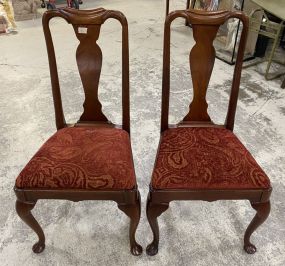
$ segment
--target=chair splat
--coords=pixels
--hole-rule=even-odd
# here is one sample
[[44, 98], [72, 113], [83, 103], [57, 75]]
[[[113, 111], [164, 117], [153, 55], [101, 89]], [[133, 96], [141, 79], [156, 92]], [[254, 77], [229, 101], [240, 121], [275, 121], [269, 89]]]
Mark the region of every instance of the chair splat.
[[208, 104], [206, 100], [206, 94], [209, 82], [212, 72], [215, 60], [215, 50], [213, 46], [213, 42], [216, 36], [219, 26], [220, 25], [193, 25], [193, 35], [196, 42], [189, 55], [190, 69], [192, 77], [194, 96], [189, 108], [190, 109], [188, 113], [184, 118], [183, 121], [211, 121], [211, 120], [207, 112]]
[[[74, 29], [77, 37], [80, 42], [76, 52], [76, 56], [77, 64], [85, 94], [85, 100], [83, 104], [84, 111], [80, 118], [80, 121], [108, 121], [108, 120], [102, 111], [102, 105], [98, 98], [98, 89], [100, 76], [102, 65], [102, 52], [100, 48], [97, 43], [100, 31], [101, 25], [87, 25], [86, 28], [82, 26], [74, 25]], [[83, 29], [85, 29], [84, 33], [79, 32]]]

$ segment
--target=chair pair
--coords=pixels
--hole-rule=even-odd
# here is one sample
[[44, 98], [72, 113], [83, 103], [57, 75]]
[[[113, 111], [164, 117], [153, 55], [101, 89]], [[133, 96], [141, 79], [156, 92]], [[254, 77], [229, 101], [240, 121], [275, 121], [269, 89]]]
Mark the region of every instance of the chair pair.
[[[38, 199], [62, 199], [74, 201], [91, 200], [114, 200], [118, 206], [130, 219], [130, 229], [129, 233], [131, 253], [136, 256], [142, 254], [142, 247], [135, 241], [135, 234], [140, 218], [140, 195], [137, 187], [130, 143], [129, 79], [128, 25], [125, 17], [121, 12], [102, 9], [80, 11], [64, 8], [46, 12], [43, 17], [43, 25], [47, 46], [54, 103], [57, 131], [39, 150], [18, 176], [14, 189], [17, 197], [16, 208], [18, 214], [26, 224], [32, 228], [38, 236], [39, 240], [33, 247], [33, 252], [40, 253], [45, 249], [45, 236], [40, 226], [31, 213]], [[254, 230], [267, 219], [270, 209], [269, 199], [271, 191], [270, 181], [247, 150], [233, 133], [234, 120], [239, 88], [242, 62], [248, 27], [248, 18], [241, 13], [225, 11], [209, 12], [187, 10], [172, 12], [166, 17], [164, 39], [162, 98], [161, 137], [147, 201], [147, 217], [154, 235], [153, 241], [147, 248], [147, 255], [154, 255], [158, 252], [159, 234], [157, 217], [167, 209], [171, 200], [204, 200], [208, 201], [245, 199], [250, 201], [257, 213], [247, 229], [244, 238], [244, 249], [249, 253], [254, 253], [257, 249], [250, 242], [250, 237]], [[206, 94], [215, 59], [215, 51], [212, 44], [220, 25], [232, 17], [240, 19], [244, 24], [234, 73], [227, 117], [224, 126], [214, 125], [207, 112]], [[78, 122], [73, 125], [66, 124], [63, 112], [55, 54], [48, 22], [54, 17], [61, 17], [71, 24], [80, 43], [76, 53], [76, 59], [85, 94], [84, 110]], [[173, 20], [181, 16], [192, 24], [193, 32], [196, 43], [190, 54], [190, 64], [193, 83], [194, 95], [189, 112], [178, 125], [172, 126], [168, 124], [168, 119], [170, 84], [170, 27]], [[112, 124], [102, 112], [101, 104], [98, 99], [98, 87], [102, 61], [102, 54], [97, 42], [101, 25], [109, 18], [117, 19], [122, 24], [122, 91], [123, 115], [122, 127]]]

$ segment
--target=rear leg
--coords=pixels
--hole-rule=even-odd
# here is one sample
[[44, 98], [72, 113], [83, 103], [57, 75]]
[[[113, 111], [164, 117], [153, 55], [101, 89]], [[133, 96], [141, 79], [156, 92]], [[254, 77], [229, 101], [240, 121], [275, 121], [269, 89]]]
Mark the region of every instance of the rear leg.
[[153, 233], [153, 241], [147, 247], [146, 251], [148, 255], [152, 256], [156, 255], [158, 251], [159, 237], [159, 228], [157, 218], [164, 212], [168, 209], [169, 205], [169, 203], [154, 203], [151, 201], [151, 197], [149, 193], [147, 204], [147, 218], [148, 220]]
[[253, 219], [246, 230], [244, 237], [244, 250], [249, 254], [254, 254], [256, 251], [256, 247], [250, 242], [250, 238], [253, 232], [266, 220], [269, 215], [270, 211], [270, 201], [266, 202], [260, 203], [251, 203], [252, 206], [257, 212]]
[[137, 198], [135, 204], [132, 204], [118, 203], [118, 208], [124, 212], [130, 219], [129, 237], [130, 241], [130, 245], [131, 253], [136, 256], [138, 256], [142, 254], [142, 247], [136, 242], [135, 235], [140, 218], [141, 211], [141, 207], [140, 194], [138, 190], [137, 193]]

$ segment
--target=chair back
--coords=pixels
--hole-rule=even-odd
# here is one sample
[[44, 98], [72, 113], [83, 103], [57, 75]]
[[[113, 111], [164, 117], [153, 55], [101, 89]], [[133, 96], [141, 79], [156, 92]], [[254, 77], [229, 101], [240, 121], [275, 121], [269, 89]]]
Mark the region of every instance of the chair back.
[[130, 131], [129, 102], [129, 59], [128, 36], [128, 26], [126, 18], [121, 12], [100, 8], [92, 10], [78, 10], [70, 8], [60, 8], [62, 9], [51, 10], [44, 13], [42, 21], [47, 48], [49, 63], [52, 89], [54, 104], [57, 130], [67, 126], [65, 121], [62, 104], [57, 67], [55, 53], [49, 23], [52, 18], [56, 17], [60, 17], [64, 19], [73, 26], [76, 36], [80, 43], [77, 48], [76, 55], [76, 59], [79, 72], [84, 90], [85, 98], [83, 105], [84, 110], [78, 122], [78, 124], [111, 124], [103, 113], [101, 104], [98, 98], [98, 88], [102, 64], [102, 52], [97, 43], [99, 37], [101, 25], [109, 18], [113, 18], [119, 21], [122, 27], [122, 103], [123, 109], [122, 128], [128, 132]]
[[207, 111], [208, 105], [206, 98], [207, 89], [214, 65], [215, 57], [215, 51], [213, 43], [218, 31], [219, 27], [231, 18], [236, 18], [240, 20], [243, 25], [233, 77], [228, 110], [225, 123], [226, 128], [233, 130], [235, 114], [238, 96], [243, 59], [248, 30], [248, 17], [241, 12], [221, 11], [210, 12], [198, 10], [189, 9], [171, 12], [165, 19], [164, 38], [163, 65], [162, 97], [161, 132], [168, 129], [169, 102], [170, 88], [170, 42], [171, 36], [170, 32], [171, 24], [176, 18], [181, 17], [186, 19], [192, 26], [194, 39], [196, 43], [191, 50], [189, 57], [190, 69], [192, 77], [193, 89], [193, 99], [189, 107], [189, 111], [179, 124], [181, 126], [197, 124], [213, 124]]

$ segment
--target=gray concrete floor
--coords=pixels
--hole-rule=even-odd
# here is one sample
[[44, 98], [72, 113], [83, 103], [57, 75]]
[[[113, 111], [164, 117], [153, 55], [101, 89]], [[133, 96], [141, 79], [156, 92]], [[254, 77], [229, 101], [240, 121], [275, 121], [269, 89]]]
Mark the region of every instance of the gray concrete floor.
[[[285, 184], [284, 177], [285, 151], [284, 147], [285, 135], [285, 91], [280, 88], [281, 80], [266, 81], [253, 67], [243, 71], [236, 120], [235, 132], [254, 156], [271, 179], [273, 187], [271, 215], [264, 225], [254, 234], [253, 239], [259, 250], [254, 256], [245, 254], [242, 248], [243, 232], [255, 213], [248, 202], [240, 201], [198, 202], [172, 202], [169, 210], [159, 218], [161, 237], [159, 255], [149, 258], [145, 253], [140, 257], [130, 256], [128, 242], [128, 218], [116, 208], [116, 204], [109, 202], [93, 202], [39, 201], [34, 211], [46, 234], [46, 250], [40, 255], [33, 254], [31, 248], [36, 239], [34, 234], [18, 217], [14, 209], [15, 197], [13, 191], [15, 179], [24, 166], [41, 145], [55, 130], [53, 107], [46, 50], [40, 19], [18, 23], [19, 34], [0, 37], [0, 79], [1, 83], [0, 114], [0, 160], [0, 265], [267, 265], [285, 265], [285, 243], [284, 202]], [[159, 128], [161, 93], [162, 51], [165, 1], [138, 0], [134, 1], [91, 1], [85, 0], [83, 7], [103, 7], [122, 11], [128, 17], [130, 36], [130, 69], [132, 144], [137, 178], [142, 197], [142, 217], [137, 233], [137, 240], [145, 247], [153, 239], [145, 215], [145, 204], [159, 136]], [[58, 19], [52, 23], [65, 111], [67, 120], [71, 122], [78, 118], [82, 110], [83, 95], [75, 60], [75, 50], [78, 44], [71, 27]], [[103, 27], [99, 42], [105, 55], [100, 83], [100, 98], [103, 103], [103, 109], [112, 122], [121, 123], [120, 82], [120, 27], [116, 21], [108, 21]], [[189, 76], [188, 54], [193, 42], [190, 29], [184, 26], [184, 20], [177, 20], [173, 26], [171, 82], [172, 86], [170, 122], [178, 122], [188, 109], [192, 85]], [[217, 60], [210, 83], [208, 98], [210, 115], [215, 122], [224, 122], [233, 67]], [[171, 1], [171, 9], [184, 9], [184, 1]]]

